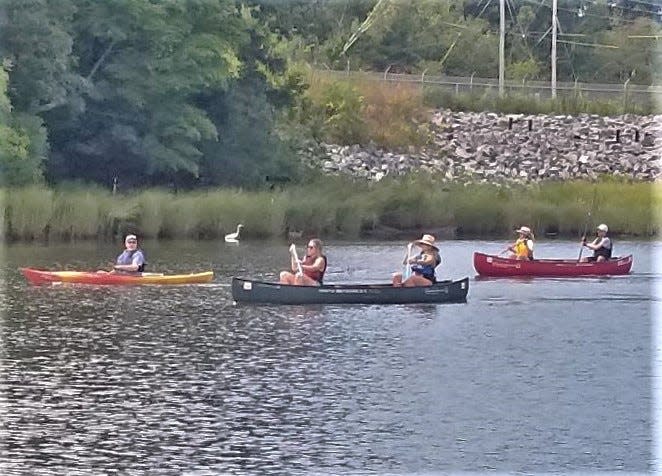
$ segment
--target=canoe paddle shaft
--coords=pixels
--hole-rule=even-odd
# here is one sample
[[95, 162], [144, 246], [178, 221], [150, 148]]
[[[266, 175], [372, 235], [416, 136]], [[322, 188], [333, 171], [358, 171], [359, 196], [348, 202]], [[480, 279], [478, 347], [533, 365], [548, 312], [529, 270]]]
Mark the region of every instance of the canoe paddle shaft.
[[403, 262], [404, 267], [403, 272], [403, 279], [405, 280], [409, 278], [411, 274], [411, 268], [409, 265], [409, 260], [413, 243], [409, 243], [407, 246], [406, 254], [404, 259]]
[[580, 245], [580, 249], [578, 259], [577, 261], [580, 262], [581, 260], [584, 244], [584, 243], [586, 239], [586, 235], [588, 227], [588, 224], [590, 220], [591, 216], [591, 212], [588, 212], [582, 237], [582, 244]]
[[303, 273], [300, 261], [299, 261], [296, 249], [296, 246], [293, 244], [291, 244], [289, 250], [292, 257], [295, 261], [297, 265], [297, 270], [299, 275], [303, 275]]

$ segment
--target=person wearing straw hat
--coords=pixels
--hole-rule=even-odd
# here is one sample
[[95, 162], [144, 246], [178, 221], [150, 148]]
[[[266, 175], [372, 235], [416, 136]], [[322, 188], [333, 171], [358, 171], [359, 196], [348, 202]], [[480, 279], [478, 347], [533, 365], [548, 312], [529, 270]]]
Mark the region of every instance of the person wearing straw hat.
[[398, 287], [404, 286], [405, 287], [430, 286], [436, 282], [435, 269], [441, 263], [441, 259], [438, 248], [435, 243], [435, 236], [428, 234], [424, 234], [421, 239], [412, 242], [421, 249], [421, 252], [415, 256], [405, 259], [405, 264], [410, 264], [412, 273], [404, 282], [402, 273], [394, 273], [392, 280], [393, 286]]
[[605, 224], [601, 224], [597, 226], [596, 231], [597, 237], [590, 243], [586, 243], [586, 237], [582, 237], [582, 245], [594, 251], [594, 256], [581, 259], [585, 262], [601, 262], [609, 260], [612, 255], [612, 244], [611, 240], [607, 235], [608, 231], [608, 226]]
[[534, 235], [531, 229], [526, 226], [522, 226], [514, 232], [519, 235], [515, 243], [507, 248], [506, 251], [511, 251], [513, 254], [512, 258], [519, 260], [533, 260], [534, 239]]

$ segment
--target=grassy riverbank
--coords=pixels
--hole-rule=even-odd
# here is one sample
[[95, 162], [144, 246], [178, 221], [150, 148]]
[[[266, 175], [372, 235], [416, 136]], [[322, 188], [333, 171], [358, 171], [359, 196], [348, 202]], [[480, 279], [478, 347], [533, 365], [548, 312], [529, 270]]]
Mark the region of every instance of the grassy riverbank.
[[4, 219], [3, 238], [8, 241], [106, 239], [131, 231], [143, 237], [216, 239], [234, 230], [238, 223], [243, 223], [245, 238], [263, 238], [286, 237], [288, 231], [302, 231], [304, 237], [315, 235], [324, 238], [393, 237], [430, 230], [444, 236], [482, 237], [511, 235], [514, 228], [523, 224], [533, 227], [538, 236], [554, 233], [559, 236], [576, 237], [584, 227], [590, 211], [589, 227], [605, 221], [614, 234], [646, 237], [660, 235], [660, 222], [654, 203], [662, 194], [660, 184], [605, 181], [599, 183], [577, 182], [561, 182], [524, 186], [503, 186], [480, 184], [465, 186], [439, 183], [432, 177], [410, 177], [371, 184], [345, 178], [325, 178], [306, 185], [293, 186], [281, 191], [247, 191], [224, 189], [186, 192], [175, 194], [157, 188], [128, 195], [113, 195], [103, 189], [80, 186], [56, 189], [30, 187], [3, 191]]

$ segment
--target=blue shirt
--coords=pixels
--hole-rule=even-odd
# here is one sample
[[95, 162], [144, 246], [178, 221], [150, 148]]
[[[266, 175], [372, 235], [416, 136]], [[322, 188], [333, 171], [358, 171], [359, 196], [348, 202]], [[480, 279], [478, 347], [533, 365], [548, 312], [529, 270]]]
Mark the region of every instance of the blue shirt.
[[136, 249], [135, 251], [126, 250], [121, 254], [117, 258], [116, 264], [121, 265], [136, 265], [140, 268], [144, 266], [145, 262], [145, 258], [141, 250]]

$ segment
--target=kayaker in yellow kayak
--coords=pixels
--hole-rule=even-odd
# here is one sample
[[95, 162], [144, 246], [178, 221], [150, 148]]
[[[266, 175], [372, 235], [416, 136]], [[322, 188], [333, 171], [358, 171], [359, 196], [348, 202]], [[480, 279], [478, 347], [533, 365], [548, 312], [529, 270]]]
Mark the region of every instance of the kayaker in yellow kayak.
[[144, 271], [146, 264], [144, 254], [138, 247], [138, 243], [136, 235], [130, 234], [125, 237], [125, 250], [118, 256], [112, 272], [127, 273], [140, 273]]

